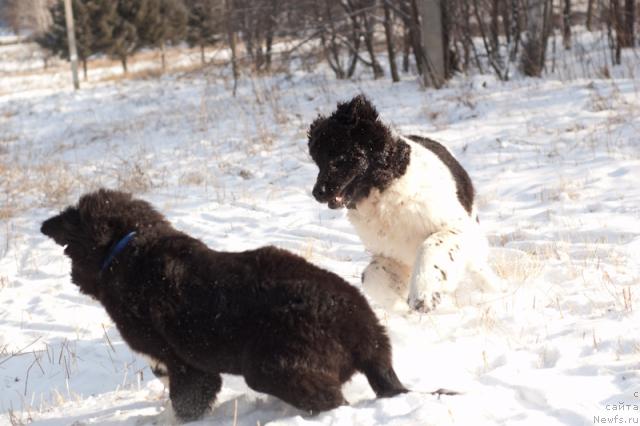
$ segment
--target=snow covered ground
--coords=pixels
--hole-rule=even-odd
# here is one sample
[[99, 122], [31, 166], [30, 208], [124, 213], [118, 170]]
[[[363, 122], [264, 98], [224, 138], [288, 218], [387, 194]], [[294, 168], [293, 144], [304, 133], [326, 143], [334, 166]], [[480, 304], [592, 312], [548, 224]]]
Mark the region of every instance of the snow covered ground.
[[[332, 211], [314, 201], [310, 194], [317, 170], [307, 155], [306, 127], [319, 112], [330, 112], [337, 102], [362, 91], [374, 101], [384, 119], [400, 131], [421, 133], [445, 142], [469, 171], [478, 191], [481, 220], [493, 245], [492, 264], [509, 285], [505, 294], [478, 294], [469, 282], [449, 300], [449, 308], [425, 315], [390, 315], [376, 307], [376, 312], [388, 328], [394, 347], [394, 363], [400, 379], [414, 392], [391, 399], [376, 400], [364, 377], [358, 374], [344, 389], [350, 405], [311, 418], [272, 397], [249, 391], [242, 378], [227, 376], [212, 415], [195, 424], [282, 425], [520, 425], [599, 424], [611, 419], [640, 423], [640, 300], [640, 82], [631, 78], [571, 80], [517, 80], [502, 84], [489, 75], [456, 79], [441, 91], [423, 91], [411, 77], [397, 84], [373, 80], [337, 81], [323, 71], [242, 79], [237, 97], [230, 96], [231, 81], [215, 70], [170, 75], [156, 79], [85, 84], [77, 94], [68, 89], [67, 74], [29, 74], [27, 84], [2, 78], [0, 88], [0, 424], [74, 425], [95, 424], [132, 425], [160, 412], [168, 397], [140, 357], [130, 351], [99, 304], [80, 294], [70, 282], [69, 264], [59, 247], [39, 233], [40, 223], [84, 192], [102, 186], [123, 188], [151, 201], [178, 227], [220, 250], [241, 250], [275, 243], [343, 276], [356, 287], [369, 258], [341, 211]], [[441, 387], [461, 394], [439, 397], [428, 393]]]

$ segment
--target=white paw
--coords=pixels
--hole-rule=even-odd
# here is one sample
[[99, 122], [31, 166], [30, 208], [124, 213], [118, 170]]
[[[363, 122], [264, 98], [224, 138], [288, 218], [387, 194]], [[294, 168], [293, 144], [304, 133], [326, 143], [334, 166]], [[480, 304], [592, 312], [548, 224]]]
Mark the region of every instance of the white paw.
[[439, 305], [446, 290], [448, 290], [446, 272], [437, 265], [426, 262], [417, 265], [412, 277], [409, 295], [407, 299], [407, 302], [411, 309], [421, 312], [429, 312], [434, 310]]
[[410, 271], [409, 268], [390, 259], [384, 258], [378, 258], [371, 262], [362, 274], [362, 286], [365, 293], [377, 304], [384, 309], [388, 311], [407, 312], [406, 301], [408, 290], [408, 284]]
[[440, 292], [435, 291], [433, 292], [421, 292], [414, 294], [415, 293], [410, 294], [407, 302], [412, 309], [421, 312], [429, 312], [434, 310], [440, 304], [442, 296]]
[[146, 361], [149, 366], [149, 368], [156, 378], [163, 384], [165, 389], [169, 390], [169, 379], [168, 370], [165, 364], [159, 360], [147, 355], [142, 353], [137, 354]]

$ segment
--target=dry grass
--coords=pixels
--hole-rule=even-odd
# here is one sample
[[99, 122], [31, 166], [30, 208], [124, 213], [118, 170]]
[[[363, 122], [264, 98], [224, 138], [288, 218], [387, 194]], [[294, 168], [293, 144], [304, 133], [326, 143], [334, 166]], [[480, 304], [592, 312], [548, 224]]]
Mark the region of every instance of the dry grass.
[[447, 128], [447, 124], [442, 112], [433, 106], [428, 105], [424, 105], [421, 109], [428, 122], [434, 126], [438, 130], [443, 130]]
[[[2, 361], [17, 357], [24, 358], [29, 366], [20, 380], [24, 387], [20, 393], [21, 401], [19, 410], [11, 406], [7, 412], [11, 425], [20, 425], [32, 423], [35, 414], [42, 414], [54, 408], [70, 402], [80, 403], [84, 397], [71, 388], [72, 378], [83, 360], [77, 356], [77, 340], [64, 339], [60, 344], [53, 345], [46, 343], [39, 349], [33, 349], [34, 344], [40, 341], [39, 337], [29, 344], [14, 351], [9, 352], [6, 347], [0, 347], [0, 355], [5, 357]], [[135, 368], [135, 356], [131, 361], [122, 363], [122, 359], [111, 358], [114, 373], [123, 375], [122, 383], [117, 386], [115, 390], [117, 392], [122, 389], [133, 389], [140, 390], [140, 370]], [[36, 392], [31, 391], [30, 378], [40, 374], [52, 377], [59, 376], [65, 377], [63, 390], [55, 387], [46, 392], [39, 392], [39, 402], [36, 397]], [[116, 352], [113, 347], [107, 351]]]
[[130, 71], [126, 73], [112, 73], [99, 76], [91, 79], [92, 82], [117, 82], [127, 80], [149, 80], [156, 79], [167, 73], [191, 73], [200, 71], [208, 65], [203, 65], [199, 63], [194, 63], [192, 64], [173, 65], [169, 70], [163, 70], [160, 68], [154, 68], [150, 65], [146, 68], [140, 70]]
[[79, 182], [79, 178], [71, 173], [68, 167], [62, 167], [58, 164], [44, 164], [35, 167], [32, 172], [38, 179], [36, 183], [36, 188], [38, 188], [41, 195], [41, 206], [46, 207], [59, 206], [68, 203], [74, 189], [78, 187]]
[[29, 188], [25, 183], [25, 176], [11, 163], [7, 159], [5, 163], [0, 163], [0, 195], [2, 202], [0, 202], [0, 220], [6, 220], [13, 217], [24, 208], [20, 202], [21, 199], [20, 194]]
[[528, 253], [524, 252], [518, 252], [514, 250], [507, 253], [499, 252], [491, 258], [492, 267], [498, 276], [508, 282], [523, 282], [534, 279], [540, 275], [544, 267], [544, 259], [546, 256], [539, 252]]
[[258, 78], [253, 74], [250, 79], [256, 104], [262, 109], [266, 106], [270, 111], [275, 123], [282, 126], [288, 122], [288, 115], [285, 109], [281, 105], [281, 93], [277, 85], [269, 83], [268, 79]]
[[121, 74], [108, 74], [92, 79], [93, 81], [106, 82], [116, 82], [124, 80], [133, 79], [156, 79], [163, 75], [163, 71], [160, 69], [144, 69], [142, 70], [134, 71]]
[[551, 187], [541, 189], [539, 196], [541, 202], [555, 201], [559, 201], [565, 198], [567, 198], [572, 201], [577, 201], [580, 197], [585, 184], [585, 179], [575, 180], [563, 178], [560, 178], [558, 182]]
[[316, 240], [313, 238], [308, 238], [306, 241], [304, 246], [299, 254], [301, 256], [305, 259], [310, 262], [314, 262]]
[[0, 203], [0, 221], [8, 220], [16, 215], [19, 210], [15, 205], [11, 198], [7, 197]]
[[491, 307], [487, 307], [482, 310], [480, 314], [480, 324], [483, 329], [487, 330], [491, 330], [495, 329], [498, 324], [498, 320], [496, 317], [494, 312]]
[[206, 175], [197, 170], [193, 171], [190, 171], [183, 174], [179, 177], [178, 182], [179, 186], [200, 186], [205, 184], [208, 178]]
[[17, 414], [14, 412], [12, 408], [9, 408], [7, 415], [8, 413], [9, 423], [13, 426], [24, 426], [30, 423], [31, 423], [32, 419], [28, 416], [27, 416], [23, 413]]
[[614, 100], [609, 97], [602, 94], [596, 91], [595, 91], [590, 95], [589, 102], [587, 107], [590, 111], [595, 112], [599, 112], [611, 110], [613, 108]]
[[6, 161], [0, 164], [0, 200], [0, 220], [7, 220], [23, 213], [34, 206], [43, 207], [59, 207], [69, 202], [71, 196], [78, 187], [82, 187], [82, 178], [71, 171], [67, 165], [53, 162], [45, 162], [29, 166], [14, 162]]
[[146, 171], [151, 170], [151, 165], [148, 160], [137, 158], [139, 159], [126, 160], [122, 159], [120, 164], [117, 169], [116, 173], [117, 187], [121, 190], [134, 193], [146, 192], [155, 185], [150, 174]]
[[[181, 47], [167, 48], [167, 70], [162, 70], [159, 52], [147, 51], [139, 52], [130, 57], [128, 63], [129, 72], [124, 73], [119, 61], [104, 57], [93, 59], [88, 62], [88, 71], [86, 81], [81, 70], [80, 75], [80, 88], [102, 82], [115, 82], [133, 79], [154, 79], [165, 73], [186, 73], [201, 69], [206, 65], [200, 63], [198, 50]], [[65, 61], [54, 59], [49, 61], [49, 65], [45, 68], [43, 63], [33, 62], [32, 57], [36, 57], [39, 51], [38, 47], [31, 44], [26, 47], [34, 52], [31, 56], [23, 59], [15, 57], [6, 58], [12, 61], [31, 61], [22, 69], [7, 71], [0, 71], [0, 78], [5, 77], [16, 83], [4, 86], [0, 91], [0, 96], [12, 94], [24, 90], [62, 88], [66, 89], [70, 87], [69, 64]], [[0, 146], [2, 140], [5, 136], [0, 136]]]

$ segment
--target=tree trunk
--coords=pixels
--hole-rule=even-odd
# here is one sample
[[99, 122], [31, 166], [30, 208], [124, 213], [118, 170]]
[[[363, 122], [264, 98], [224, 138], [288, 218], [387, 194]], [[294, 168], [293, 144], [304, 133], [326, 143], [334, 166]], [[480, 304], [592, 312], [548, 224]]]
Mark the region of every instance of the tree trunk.
[[523, 50], [521, 60], [521, 67], [524, 74], [531, 77], [540, 77], [544, 68], [546, 46], [548, 32], [547, 30], [549, 10], [549, 5], [547, 0], [530, 0], [527, 15], [527, 35], [525, 43], [523, 43]]
[[166, 49], [165, 42], [166, 41], [162, 40], [160, 48], [161, 52], [161, 58], [162, 70], [163, 72], [166, 71]]
[[510, 12], [509, 4], [508, 0], [504, 0], [500, 3], [502, 7], [500, 11], [502, 18], [503, 29], [508, 47], [511, 45], [512, 37], [511, 27], [512, 23], [511, 24], [512, 18]]
[[485, 50], [487, 54], [488, 61], [491, 66], [500, 79], [504, 81], [508, 80], [508, 67], [504, 67], [503, 61], [501, 57], [498, 44], [494, 49], [493, 43], [491, 40], [491, 35], [487, 36], [483, 22], [482, 23], [481, 7], [478, 2], [478, 0], [474, 0], [474, 14], [478, 23], [478, 27]]
[[372, 70], [374, 75], [374, 79], [380, 78], [384, 76], [384, 72], [376, 57], [374, 48], [373, 31], [373, 26], [370, 19], [367, 15], [367, 11], [362, 14], [362, 21], [364, 28], [364, 39], [367, 50], [370, 58]]
[[266, 68], [269, 72], [271, 70], [272, 58], [272, 52], [273, 42], [275, 34], [275, 28], [277, 24], [276, 19], [277, 14], [279, 9], [278, 8], [279, 3], [276, 1], [272, 1], [270, 15], [267, 22], [269, 22], [266, 37], [266, 50], [265, 54], [266, 58]]
[[204, 65], [205, 63], [205, 48], [204, 44], [201, 44], [200, 46], [201, 60], [201, 64]]
[[83, 68], [83, 75], [85, 83], [88, 79], [87, 66], [87, 60], [85, 57], [83, 60], [82, 58]]
[[391, 76], [393, 82], [397, 82], [400, 80], [399, 77], [396, 63], [394, 46], [393, 39], [393, 32], [392, 25], [391, 12], [388, 4], [386, 0], [382, 0], [384, 12], [384, 27], [387, 46], [388, 57], [390, 69]]
[[233, 16], [233, 0], [225, 0], [226, 18], [226, 26], [228, 41], [231, 53], [231, 57], [232, 73], [234, 81], [233, 89], [232, 93], [234, 97], [236, 96], [239, 74], [237, 60], [237, 56], [236, 35], [234, 30], [232, 18]]
[[489, 28], [491, 49], [495, 52], [499, 52], [499, 0], [491, 0], [490, 21], [490, 30]]
[[511, 27], [512, 47], [511, 52], [509, 52], [511, 62], [515, 62], [518, 52], [521, 39], [520, 12], [520, 6], [518, 0], [511, 0], [511, 12], [512, 16]]
[[78, 56], [76, 42], [74, 23], [73, 12], [71, 0], [65, 0], [64, 2], [66, 27], [67, 31], [67, 38], [69, 49], [69, 55], [71, 64], [73, 85], [75, 90], [79, 90], [79, 85], [77, 67], [77, 62]]
[[446, 50], [443, 23], [443, 7], [440, 0], [423, 0], [421, 3], [422, 31], [423, 51], [421, 52], [424, 58], [423, 83], [428, 86], [439, 88], [443, 85], [446, 78], [445, 49]]
[[567, 50], [571, 50], [571, 23], [570, 19], [571, 15], [571, 0], [564, 0], [563, 17], [563, 47]]
[[[325, 48], [327, 60], [335, 75], [338, 80], [347, 78], [347, 75], [340, 61], [340, 52], [334, 40], [329, 45], [329, 46]], [[324, 46], [325, 41], [323, 41]], [[355, 70], [355, 65], [353, 67]]]
[[463, 70], [468, 71], [470, 65], [471, 51], [471, 43], [468, 41], [471, 40], [470, 29], [470, 19], [469, 6], [466, 2], [461, 5], [461, 15], [462, 23], [460, 31], [461, 33], [463, 53]]
[[459, 57], [456, 52], [456, 51], [451, 48], [451, 44], [450, 42], [452, 30], [451, 15], [452, 4], [451, 2], [440, 0], [441, 8], [442, 41], [443, 49], [444, 73], [445, 80], [450, 79], [453, 75], [454, 71], [459, 71]]
[[621, 48], [624, 42], [624, 34], [622, 13], [619, 0], [611, 0], [610, 3], [609, 19], [610, 25], [610, 30], [612, 27], [616, 35], [612, 39], [613, 60], [614, 64], [619, 65], [621, 64]]
[[409, 60], [411, 48], [411, 39], [409, 26], [405, 25], [403, 29], [404, 34], [403, 35], [403, 52], [402, 69], [404, 73], [408, 73], [409, 69]]
[[346, 78], [350, 78], [354, 75], [358, 61], [359, 55], [359, 51], [361, 40], [361, 33], [360, 24], [357, 16], [351, 14], [351, 11], [347, 11], [351, 16], [351, 29], [352, 27], [351, 35], [352, 49], [351, 56], [348, 67], [346, 73]]
[[274, 36], [272, 31], [270, 31], [266, 39], [266, 51], [265, 55], [266, 59], [266, 68], [269, 72], [271, 69], [272, 60], [272, 56], [273, 50], [272, 52], [273, 44], [273, 36]]
[[127, 56], [122, 56], [120, 57], [124, 75], [125, 73], [126, 75], [128, 71], [127, 64]]
[[634, 37], [635, 37], [634, 27], [635, 15], [635, 0], [626, 0], [623, 14], [624, 18], [622, 23], [623, 31], [623, 35], [622, 40], [621, 47], [634, 47], [635, 43]]
[[262, 47], [262, 41], [258, 39], [256, 39], [256, 45], [254, 58], [254, 62], [255, 70], [257, 71], [261, 71], [265, 62], [264, 53]]
[[470, 61], [470, 54], [472, 50], [473, 56], [477, 67], [481, 74], [484, 72], [480, 59], [471, 34], [471, 13], [470, 9], [471, 5], [466, 1], [462, 3], [462, 9], [463, 17], [465, 24], [463, 28], [462, 34], [463, 38], [465, 53], [464, 51], [465, 59], [465, 68], [468, 69], [468, 65]]
[[356, 42], [350, 58], [348, 67], [346, 71], [347, 72], [343, 72], [343, 78], [350, 78], [354, 75], [358, 62], [359, 57], [359, 53], [360, 39], [358, 38]]
[[[254, 61], [254, 47], [253, 32], [247, 28], [251, 25], [245, 22], [245, 30], [238, 32], [243, 36], [241, 40], [243, 40], [245, 45], [245, 49], [249, 56], [252, 62]], [[226, 1], [232, 1], [228, 0]]]
[[592, 27], [593, 9], [594, 0], [588, 0], [587, 10], [586, 23], [586, 27], [588, 31], [592, 31]]
[[327, 61], [334, 72], [337, 79], [343, 79], [347, 77], [341, 61], [340, 49], [337, 43], [336, 44], [337, 32], [334, 23], [333, 15], [331, 12], [331, 7], [328, 1], [324, 1], [325, 8], [322, 17], [323, 21], [328, 23], [329, 31], [330, 29], [329, 40], [322, 32], [321, 39], [327, 60]]
[[412, 49], [413, 50], [417, 68], [419, 75], [424, 75], [423, 69], [425, 68], [424, 62], [423, 47], [420, 34], [420, 13], [418, 7], [417, 0], [411, 0], [411, 10], [410, 17], [411, 15], [410, 33]]
[[546, 65], [546, 50], [549, 38], [553, 32], [553, 20], [554, 0], [544, 0], [543, 3], [543, 34], [542, 32], [543, 46], [542, 55], [540, 59], [543, 70]]

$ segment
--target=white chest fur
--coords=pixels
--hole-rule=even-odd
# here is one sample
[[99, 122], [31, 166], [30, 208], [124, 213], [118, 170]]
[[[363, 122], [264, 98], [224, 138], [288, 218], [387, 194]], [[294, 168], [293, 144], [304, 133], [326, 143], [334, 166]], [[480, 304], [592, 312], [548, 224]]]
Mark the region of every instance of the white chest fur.
[[356, 209], [349, 210], [348, 217], [366, 248], [373, 254], [392, 258], [409, 266], [413, 265], [419, 247], [428, 236], [444, 228], [462, 230], [475, 224], [457, 198], [456, 183], [449, 170], [436, 155], [429, 150], [409, 140], [403, 140], [411, 146], [410, 162], [404, 175], [396, 180], [382, 193], [376, 189], [372, 190], [369, 196], [357, 204]]

